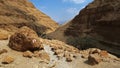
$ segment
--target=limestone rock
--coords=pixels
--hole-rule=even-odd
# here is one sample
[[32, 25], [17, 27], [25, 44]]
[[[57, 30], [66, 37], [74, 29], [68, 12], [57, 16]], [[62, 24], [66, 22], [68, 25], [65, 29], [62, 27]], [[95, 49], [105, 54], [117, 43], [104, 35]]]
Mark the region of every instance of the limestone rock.
[[97, 54], [90, 54], [88, 58], [88, 62], [91, 66], [92, 65], [98, 64], [102, 61], [99, 55]]
[[64, 57], [65, 57], [67, 62], [72, 62], [74, 59], [74, 55], [68, 52], [66, 52], [64, 53]]
[[80, 57], [87, 59], [88, 57], [88, 55], [86, 54], [82, 54], [82, 56]]
[[34, 51], [34, 57], [39, 58], [44, 61], [47, 62], [45, 61], [50, 61], [50, 58], [48, 53], [47, 53], [43, 50], [39, 51]]
[[1, 49], [3, 50], [0, 50], [0, 54], [6, 53], [9, 52], [5, 49]]
[[34, 57], [39, 57], [40, 53], [40, 51], [34, 51]]
[[50, 61], [50, 57], [49, 56], [45, 51], [41, 51], [41, 53], [39, 55], [40, 59]]
[[66, 60], [68, 62], [72, 62], [74, 60], [70, 57], [67, 57]]
[[2, 63], [5, 64], [9, 64], [13, 62], [14, 60], [15, 59], [11, 56], [5, 56], [3, 59]]
[[23, 56], [25, 57], [32, 58], [33, 57], [33, 53], [29, 51], [25, 51], [27, 52], [23, 52]]
[[87, 60], [88, 64], [93, 65], [99, 64], [101, 62], [110, 62], [112, 58], [112, 60], [118, 60], [118, 58], [116, 56], [112, 55], [106, 51], [105, 50], [101, 50], [96, 48], [90, 48], [88, 49], [79, 51], [81, 52], [79, 53], [83, 56], [80, 57], [87, 59], [89, 60]]
[[62, 53], [64, 53], [64, 51], [62, 50], [56, 50], [54, 51], [55, 53], [53, 54], [58, 55]]
[[72, 54], [68, 54], [70, 55], [66, 57], [66, 61], [68, 62], [72, 62], [74, 60], [74, 56]]
[[5, 30], [1, 29], [0, 30], [0, 40], [4, 40], [8, 39], [8, 38], [10, 34], [11, 33]]
[[109, 56], [107, 51], [102, 50], [99, 54], [100, 54], [101, 58], [102, 57], [108, 58]]
[[101, 53], [100, 52], [102, 51], [99, 49], [94, 48], [90, 50], [89, 54]]
[[43, 45], [42, 44], [38, 38], [37, 34], [36, 33], [36, 32], [31, 29], [27, 27], [23, 27], [19, 29], [19, 31], [14, 34], [10, 37], [10, 40], [8, 46], [13, 49], [19, 51], [24, 51], [29, 50], [33, 51], [39, 49], [43, 49]]

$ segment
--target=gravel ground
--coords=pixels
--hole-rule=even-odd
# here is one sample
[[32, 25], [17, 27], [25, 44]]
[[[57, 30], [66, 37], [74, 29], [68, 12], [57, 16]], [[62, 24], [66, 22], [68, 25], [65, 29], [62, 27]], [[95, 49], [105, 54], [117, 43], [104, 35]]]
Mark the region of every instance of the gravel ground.
[[[22, 52], [18, 52], [11, 49], [7, 46], [8, 42], [8, 40], [0, 40], [0, 49], [7, 49], [8, 51], [9, 52], [0, 55], [0, 68], [120, 68], [120, 61], [115, 61], [105, 62], [101, 62], [100, 64], [92, 66], [87, 64], [88, 63], [84, 62], [88, 60], [86, 59], [81, 58], [81, 55], [78, 55], [76, 59], [71, 62], [66, 62], [66, 59], [64, 57], [60, 59], [59, 60], [55, 54], [54, 56], [54, 53], [48, 45], [44, 44], [44, 48], [47, 53], [48, 53], [50, 57], [50, 61], [49, 63], [43, 62], [38, 58], [32, 57], [34, 58], [27, 58], [22, 56]], [[7, 55], [11, 56], [15, 58], [14, 62], [13, 62], [9, 64], [3, 64], [1, 63], [3, 58], [6, 56]]]

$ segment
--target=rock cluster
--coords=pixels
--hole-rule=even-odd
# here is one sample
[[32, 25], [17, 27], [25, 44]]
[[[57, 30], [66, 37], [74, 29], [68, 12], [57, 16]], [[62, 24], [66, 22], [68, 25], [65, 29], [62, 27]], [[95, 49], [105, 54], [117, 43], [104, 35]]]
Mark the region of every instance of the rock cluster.
[[23, 57], [27, 57], [30, 58], [35, 57], [47, 62], [51, 61], [50, 60], [50, 58], [48, 54], [43, 50], [41, 50], [37, 51], [39, 50], [32, 52], [31, 51], [27, 51], [23, 52]]
[[74, 60], [79, 53], [79, 50], [76, 48], [72, 46], [66, 44], [66, 43], [56, 40], [50, 40], [44, 39], [42, 42], [48, 45], [52, 48], [53, 53], [54, 51], [54, 55], [55, 55], [59, 58], [57, 59], [62, 59], [60, 58], [65, 57], [67, 62], [70, 62]]
[[99, 64], [101, 62], [105, 62], [103, 61], [108, 62], [110, 62], [110, 59], [117, 59], [115, 57], [111, 56], [112, 55], [107, 52], [108, 51], [98, 49], [96, 48], [91, 48], [86, 50], [80, 51], [80, 55], [81, 54], [83, 55], [81, 57], [89, 60], [87, 62], [89, 63], [87, 64], [94, 65]]

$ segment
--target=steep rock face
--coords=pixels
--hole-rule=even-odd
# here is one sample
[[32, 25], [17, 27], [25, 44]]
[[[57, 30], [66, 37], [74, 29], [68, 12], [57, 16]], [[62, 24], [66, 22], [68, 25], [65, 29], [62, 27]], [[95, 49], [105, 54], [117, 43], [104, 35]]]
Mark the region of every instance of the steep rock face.
[[[92, 31], [93, 29], [93, 31], [99, 33], [97, 34], [103, 35], [109, 39], [110, 38], [113, 42], [114, 40], [119, 41], [120, 38], [119, 38], [116, 36], [116, 39], [111, 39], [111, 37], [115, 38], [114, 36], [115, 32], [119, 35], [120, 32], [119, 31], [118, 32], [119, 28], [120, 23], [119, 25], [120, 19], [119, 21], [120, 17], [120, 1], [118, 0], [115, 1], [111, 0], [96, 0], [90, 4], [79, 13], [79, 15], [78, 15], [73, 19], [71, 23], [73, 24], [70, 27], [72, 28], [68, 28], [65, 33], [67, 35], [78, 36], [78, 35], [87, 31], [88, 33], [88, 31]], [[75, 31], [78, 30], [80, 31], [74, 32]], [[69, 34], [69, 32], [73, 32], [72, 33]], [[114, 33], [112, 32], [110, 31], [114, 31]]]
[[[99, 48], [108, 50], [108, 51], [118, 55], [120, 55], [120, 30], [119, 32], [120, 28], [120, 0], [94, 0], [93, 2], [88, 5], [82, 10], [81, 11], [71, 22], [68, 22], [72, 24], [65, 30], [63, 34], [68, 37], [72, 37], [72, 39], [73, 39], [80, 37], [81, 38], [86, 37], [90, 37], [88, 38], [87, 39], [87, 40], [84, 39], [83, 41], [85, 40], [85, 44], [90, 42], [91, 44], [91, 39], [96, 42], [92, 44], [92, 47], [97, 47]], [[89, 46], [84, 46], [85, 48], [87, 47], [91, 47], [91, 45], [87, 45]], [[68, 42], [68, 40], [65, 41]], [[61, 38], [60, 40], [62, 41]], [[79, 38], [78, 41], [80, 40]], [[78, 47], [79, 49], [79, 46]]]
[[59, 25], [48, 16], [43, 13], [35, 8], [32, 3], [27, 0], [0, 0], [0, 29], [2, 29], [6, 30], [10, 32], [13, 32], [17, 30], [17, 28], [19, 28], [23, 26], [27, 26], [35, 30], [38, 34], [43, 33], [49, 33], [55, 30], [58, 26]]

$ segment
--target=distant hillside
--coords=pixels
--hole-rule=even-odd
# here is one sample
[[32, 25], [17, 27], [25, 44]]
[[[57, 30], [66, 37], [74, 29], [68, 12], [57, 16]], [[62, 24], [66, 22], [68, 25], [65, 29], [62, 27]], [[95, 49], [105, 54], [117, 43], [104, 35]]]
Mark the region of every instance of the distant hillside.
[[55, 30], [58, 26], [59, 25], [48, 16], [37, 9], [36, 9], [32, 3], [27, 0], [0, 0], [0, 29], [7, 30], [5, 31], [13, 32], [15, 31], [19, 28], [23, 26], [27, 26], [35, 30], [38, 34], [45, 33], [49, 33]]

